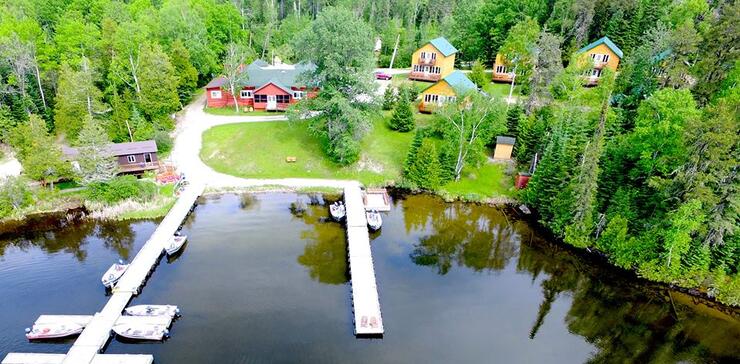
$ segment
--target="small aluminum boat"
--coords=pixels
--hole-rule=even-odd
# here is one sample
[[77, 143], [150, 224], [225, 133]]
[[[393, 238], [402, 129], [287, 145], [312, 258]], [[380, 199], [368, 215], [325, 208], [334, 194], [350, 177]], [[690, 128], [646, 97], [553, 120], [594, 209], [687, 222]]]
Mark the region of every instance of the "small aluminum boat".
[[60, 323], [38, 324], [34, 325], [33, 328], [26, 328], [26, 335], [27, 339], [32, 340], [60, 338], [78, 334], [82, 332], [84, 328], [84, 326], [70, 322], [61, 324]]
[[182, 247], [185, 243], [187, 239], [187, 235], [173, 235], [169, 241], [165, 244], [165, 248], [167, 255], [172, 255], [178, 252]]
[[380, 214], [379, 212], [372, 210], [374, 211], [370, 211], [366, 212], [366, 216], [368, 225], [371, 230], [375, 231], [381, 228], [382, 223], [382, 219]]
[[125, 314], [131, 316], [166, 316], [173, 317], [178, 316], [180, 312], [177, 306], [173, 305], [136, 305], [134, 306], [127, 307], [124, 311]]
[[329, 206], [331, 217], [336, 221], [340, 221], [346, 217], [346, 208], [343, 202], [342, 201], [338, 201], [333, 203]]
[[125, 272], [129, 266], [128, 264], [124, 264], [120, 260], [119, 263], [112, 265], [104, 274], [101, 279], [103, 285], [108, 288], [112, 288], [118, 281]]
[[126, 338], [138, 340], [156, 340], [154, 341], [162, 340], [169, 335], [169, 331], [164, 325], [132, 324], [117, 324], [112, 328], [115, 333]]

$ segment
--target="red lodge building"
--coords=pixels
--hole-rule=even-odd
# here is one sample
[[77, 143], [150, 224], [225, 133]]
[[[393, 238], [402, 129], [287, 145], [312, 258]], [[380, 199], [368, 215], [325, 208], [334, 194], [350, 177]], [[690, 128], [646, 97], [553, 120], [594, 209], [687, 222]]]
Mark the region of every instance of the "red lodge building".
[[[315, 66], [307, 63], [301, 63], [294, 65], [283, 64], [271, 65], [262, 60], [257, 60], [246, 67], [244, 71], [248, 73], [248, 80], [236, 96], [236, 101], [242, 109], [277, 111], [284, 111], [289, 105], [297, 102], [304, 97], [313, 97], [317, 93], [315, 88], [307, 89], [306, 85], [298, 83], [298, 77], [301, 73], [312, 70]], [[224, 88], [228, 88], [227, 82], [224, 77], [217, 77], [206, 85], [207, 101], [207, 107], [234, 107], [234, 97]]]

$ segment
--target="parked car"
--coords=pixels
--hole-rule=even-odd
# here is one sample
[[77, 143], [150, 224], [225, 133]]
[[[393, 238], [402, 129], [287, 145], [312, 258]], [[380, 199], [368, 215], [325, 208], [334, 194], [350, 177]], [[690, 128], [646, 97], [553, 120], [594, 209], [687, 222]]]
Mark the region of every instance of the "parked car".
[[379, 80], [389, 80], [393, 77], [390, 74], [382, 72], [376, 72], [375, 74], [375, 78]]

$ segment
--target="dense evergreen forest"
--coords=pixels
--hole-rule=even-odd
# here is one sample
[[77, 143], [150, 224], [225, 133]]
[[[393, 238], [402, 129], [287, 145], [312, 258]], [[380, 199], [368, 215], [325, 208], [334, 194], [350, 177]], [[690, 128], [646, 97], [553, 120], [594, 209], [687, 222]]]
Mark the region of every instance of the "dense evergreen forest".
[[[740, 2], [729, 0], [306, 0], [5, 0], [0, 8], [0, 139], [14, 147], [30, 178], [53, 181], [66, 173], [58, 151], [50, 146], [59, 140], [76, 145], [95, 122], [112, 142], [153, 139], [165, 150], [171, 146], [172, 115], [190, 101], [194, 91], [241, 60], [278, 57], [288, 62], [332, 58], [315, 54], [330, 37], [341, 37], [350, 51], [359, 38], [364, 51], [349, 57], [360, 71], [369, 68], [365, 57], [378, 37], [383, 45], [375, 61], [378, 67], [388, 67], [397, 44], [394, 68], [409, 67], [412, 51], [430, 39], [442, 35], [458, 48], [457, 62], [461, 69], [476, 61], [490, 69], [498, 52], [517, 60], [517, 80], [524, 94], [518, 107], [497, 103], [491, 108], [506, 108], [508, 134], [517, 137], [515, 157], [525, 172], [536, 155], [540, 162], [521, 198], [539, 211], [542, 223], [571, 245], [601, 251], [614, 263], [650, 279], [702, 290], [726, 303], [740, 305], [740, 233], [738, 229], [738, 140]], [[604, 75], [596, 88], [583, 88], [584, 65], [572, 56], [579, 48], [606, 35], [625, 52], [617, 73]], [[363, 114], [353, 114], [350, 97], [339, 103], [331, 95], [305, 105], [336, 111], [336, 121], [327, 129], [361, 129]], [[343, 67], [323, 67], [319, 61], [321, 80], [334, 91], [365, 90], [368, 75], [336, 75]], [[346, 135], [336, 135], [337, 146], [328, 153], [340, 160], [346, 156]], [[357, 31], [337, 35], [335, 22], [350, 26]]]

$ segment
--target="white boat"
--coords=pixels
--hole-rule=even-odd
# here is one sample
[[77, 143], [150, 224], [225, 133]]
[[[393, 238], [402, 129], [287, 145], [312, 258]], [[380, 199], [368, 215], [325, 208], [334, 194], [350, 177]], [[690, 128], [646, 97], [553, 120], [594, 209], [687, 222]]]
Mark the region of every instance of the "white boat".
[[131, 316], [165, 316], [174, 317], [180, 313], [178, 307], [174, 305], [136, 305], [128, 307], [124, 310], [125, 314]]
[[120, 262], [112, 265], [104, 274], [101, 279], [103, 285], [108, 288], [112, 288], [126, 271], [129, 265], [127, 264], [122, 264], [122, 261], [118, 261]]
[[366, 212], [366, 216], [368, 225], [371, 230], [375, 231], [381, 228], [382, 223], [382, 219], [380, 213], [376, 211], [372, 210], [374, 211], [370, 211]]
[[60, 338], [78, 334], [82, 332], [84, 328], [82, 325], [70, 322], [68, 323], [62, 323], [36, 324], [31, 328], [26, 328], [26, 337], [30, 340]]
[[346, 208], [343, 202], [342, 201], [338, 201], [333, 203], [329, 206], [331, 216], [335, 221], [339, 221], [346, 217]]
[[161, 340], [169, 335], [168, 329], [163, 325], [135, 324], [117, 324], [112, 328], [115, 333], [126, 338], [138, 340]]
[[187, 240], [187, 235], [173, 235], [170, 239], [165, 245], [165, 248], [167, 255], [172, 255], [179, 251]]

